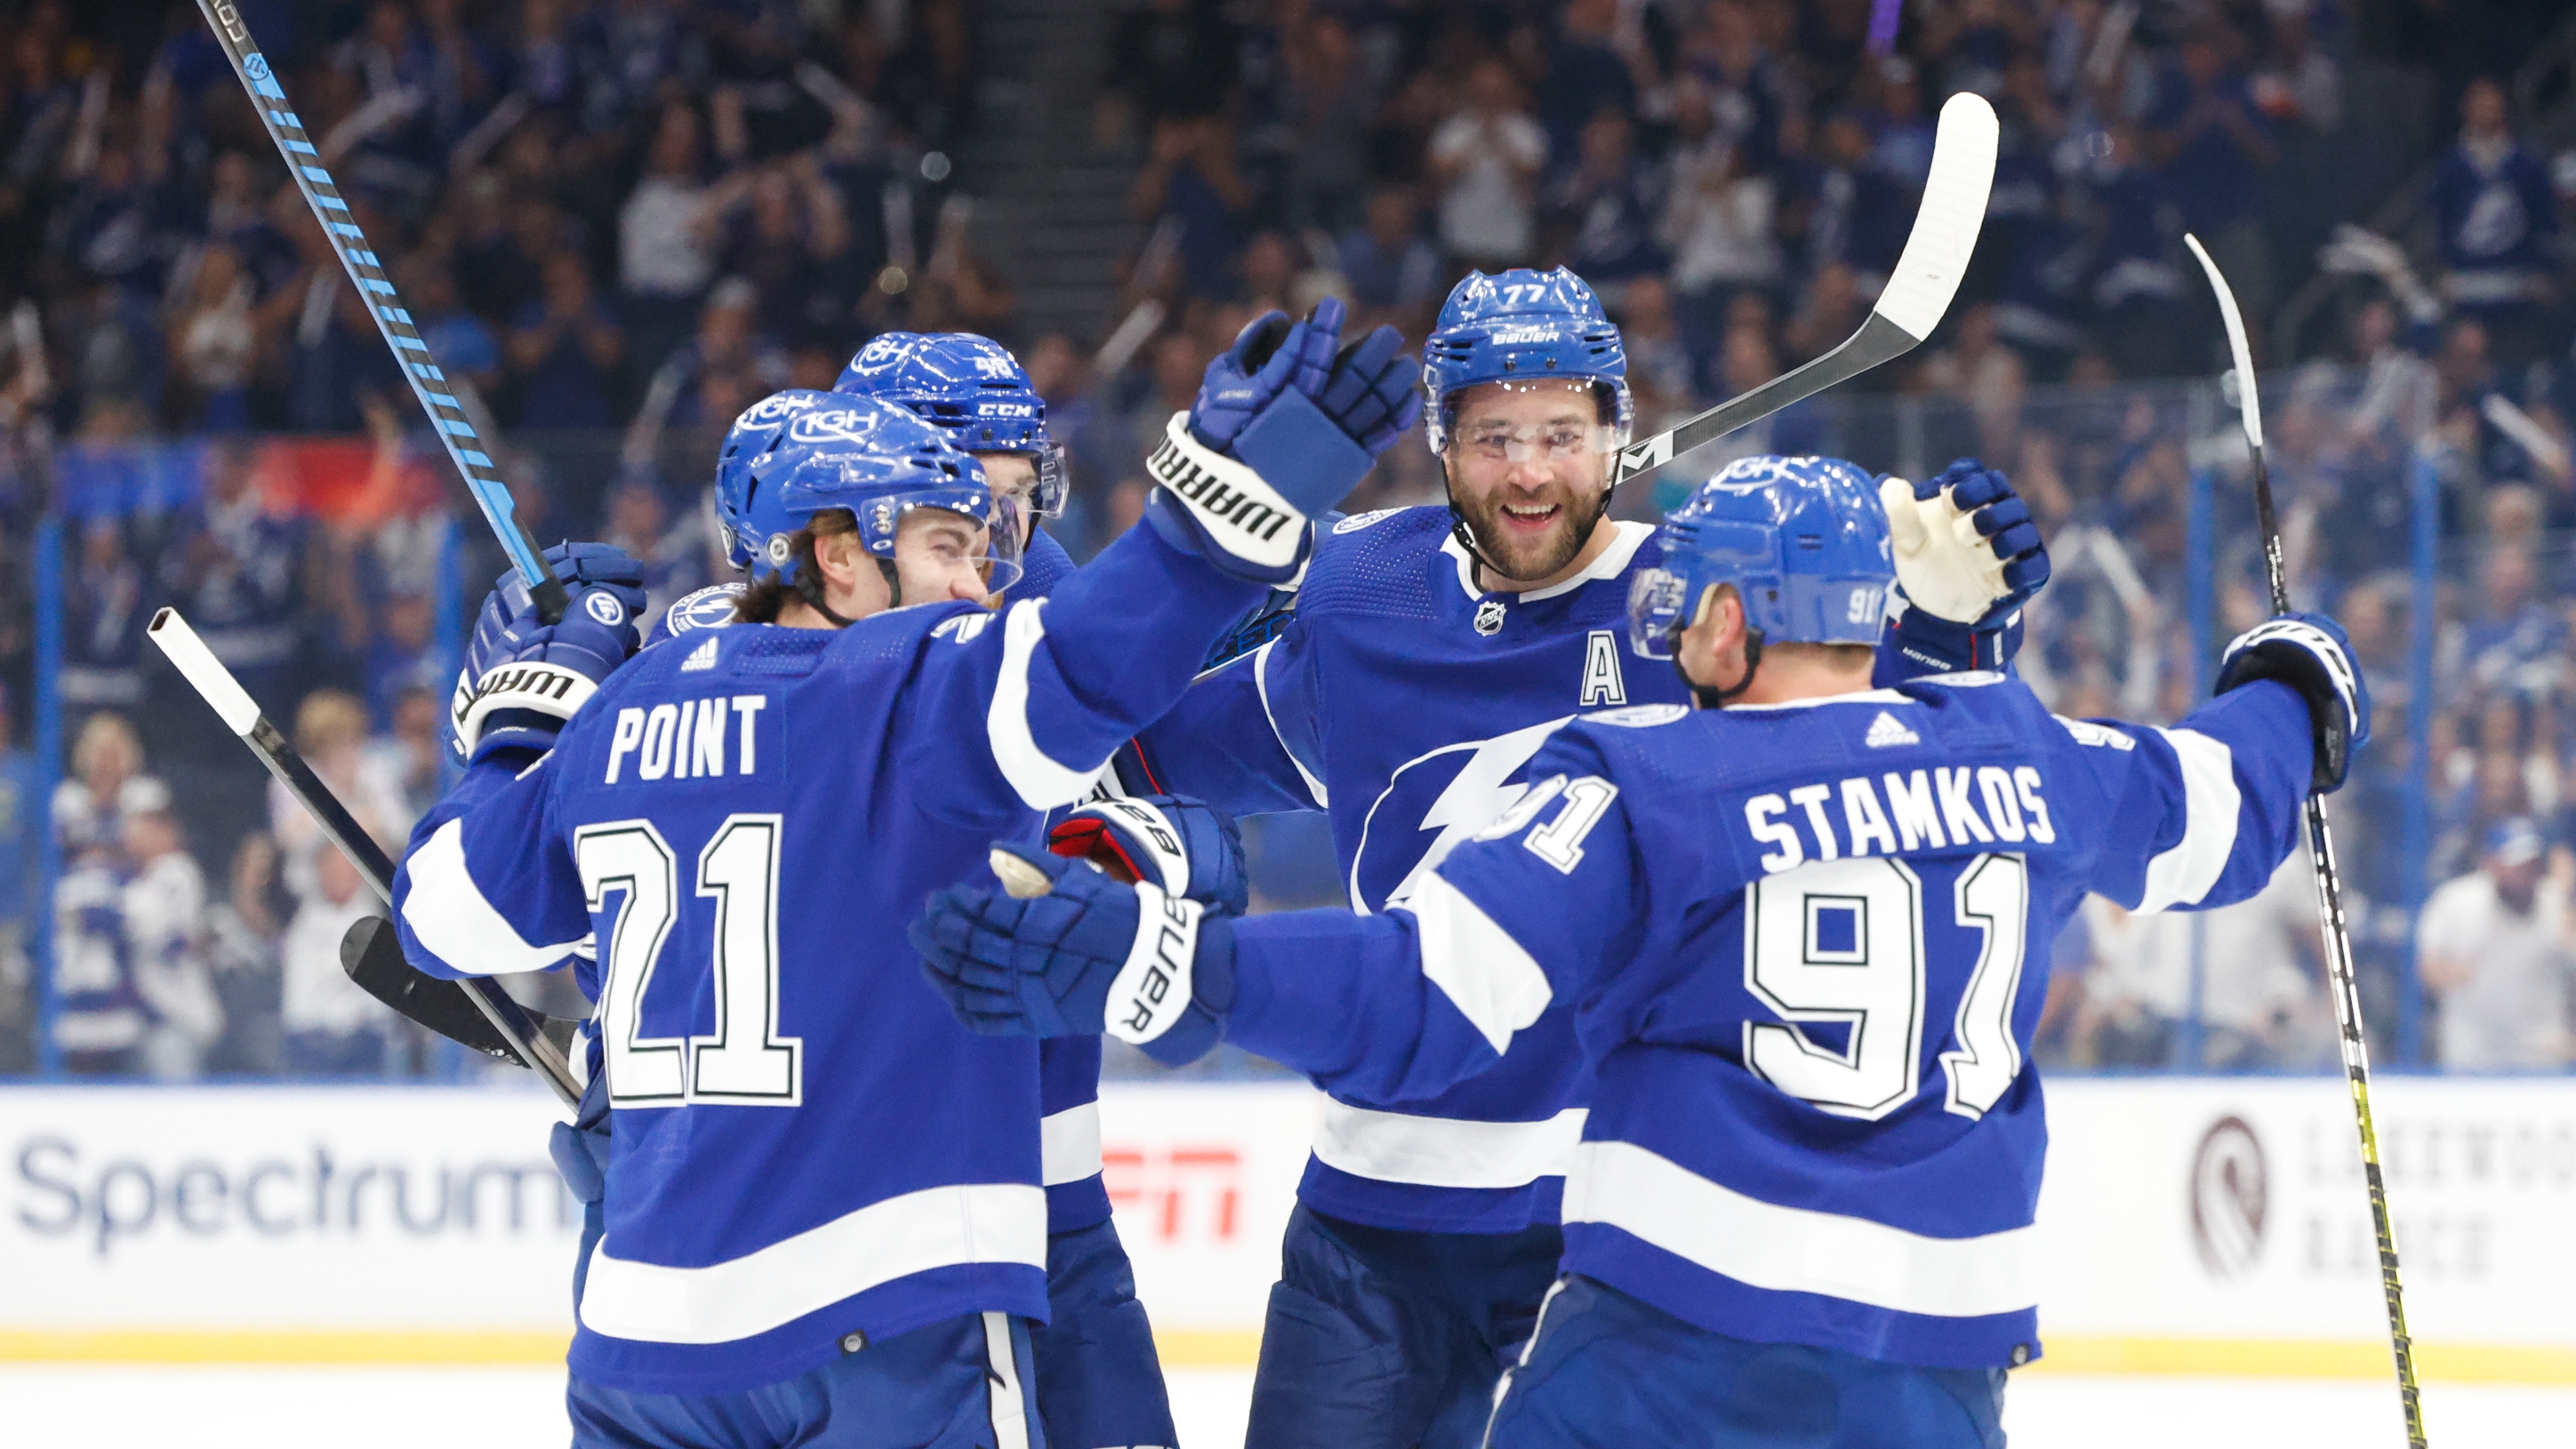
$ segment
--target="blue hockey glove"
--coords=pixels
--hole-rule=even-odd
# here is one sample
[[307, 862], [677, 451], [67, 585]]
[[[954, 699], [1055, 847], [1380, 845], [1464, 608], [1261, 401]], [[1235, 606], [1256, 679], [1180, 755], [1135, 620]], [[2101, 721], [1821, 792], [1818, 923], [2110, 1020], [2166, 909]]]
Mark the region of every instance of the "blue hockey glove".
[[1123, 884], [1091, 865], [1025, 846], [998, 843], [990, 855], [995, 872], [1011, 889], [956, 885], [935, 893], [907, 935], [924, 960], [925, 976], [967, 1026], [980, 1034], [1048, 1037], [1105, 1034], [1128, 1042], [1168, 1065], [1183, 1065], [1206, 1053], [1217, 1041], [1219, 1016], [1232, 1005], [1234, 956], [1230, 920], [1149, 883]]
[[[1172, 419], [1146, 464], [1157, 489], [1149, 496], [1145, 517], [1167, 542], [1242, 580], [1280, 585], [1297, 579], [1312, 548], [1311, 520], [1323, 515], [1358, 483], [1374, 462], [1375, 453], [1317, 401], [1333, 380], [1343, 307], [1329, 298], [1306, 320], [1289, 326], [1283, 314], [1271, 313], [1247, 327], [1229, 350], [1210, 364], [1195, 407]], [[1378, 434], [1386, 428], [1370, 395], [1376, 378], [1352, 370], [1348, 401], [1354, 425]]]
[[1187, 796], [1153, 795], [1096, 800], [1078, 807], [1049, 831], [1048, 848], [1059, 857], [1088, 860], [1121, 882], [1148, 881], [1168, 893], [1181, 895], [1223, 915], [1240, 916], [1248, 906], [1248, 882], [1239, 830], [1230, 816]]
[[566, 586], [568, 601], [563, 618], [552, 627], [540, 623], [527, 586], [515, 570], [505, 573], [485, 600], [452, 701], [449, 722], [451, 747], [463, 761], [500, 748], [550, 749], [556, 735], [606, 677], [638, 649], [637, 619], [646, 603], [639, 563], [608, 544], [566, 543], [544, 551]]
[[2291, 613], [2269, 620], [2234, 639], [2223, 654], [2213, 693], [2220, 694], [2258, 679], [2273, 679], [2292, 687], [2307, 701], [2311, 717], [2314, 758], [2311, 787], [2318, 794], [2332, 793], [2346, 781], [2352, 752], [2369, 739], [2371, 709], [2366, 683], [2353, 659], [2345, 632], [2332, 618], [2320, 613]]
[[1420, 366], [1415, 359], [1400, 355], [1404, 340], [1392, 326], [1382, 325], [1365, 338], [1346, 347], [1336, 358], [1330, 375], [1317, 399], [1320, 409], [1374, 458], [1380, 455], [1417, 422], [1421, 413]]

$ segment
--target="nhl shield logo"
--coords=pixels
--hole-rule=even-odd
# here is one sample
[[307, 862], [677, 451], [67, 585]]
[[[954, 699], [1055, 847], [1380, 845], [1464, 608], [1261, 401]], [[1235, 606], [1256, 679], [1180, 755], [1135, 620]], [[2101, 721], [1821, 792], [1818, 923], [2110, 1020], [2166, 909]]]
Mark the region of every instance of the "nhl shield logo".
[[1491, 637], [1500, 631], [1505, 619], [1505, 605], [1496, 600], [1487, 600], [1479, 604], [1472, 624], [1479, 636]]

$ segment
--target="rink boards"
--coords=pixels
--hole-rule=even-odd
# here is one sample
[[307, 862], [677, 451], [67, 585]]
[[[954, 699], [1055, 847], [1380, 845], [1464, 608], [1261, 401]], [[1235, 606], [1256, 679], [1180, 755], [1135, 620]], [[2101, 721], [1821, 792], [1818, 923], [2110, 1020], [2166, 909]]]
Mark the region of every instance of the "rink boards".
[[[553, 1102], [533, 1090], [260, 1087], [94, 1088], [0, 1087], [0, 1360], [542, 1363], [561, 1354], [579, 1215], [545, 1154]], [[2042, 1332], [2051, 1365], [2093, 1371], [2339, 1376], [2386, 1373], [2383, 1315], [2348, 1101], [2339, 1080], [2154, 1078], [2057, 1080], [2048, 1086], [2053, 1143], [2042, 1210]], [[2376, 1101], [2414, 1328], [2428, 1377], [2576, 1384], [2576, 1079], [2389, 1080]], [[1104, 1167], [1143, 1296], [1174, 1364], [1249, 1365], [1318, 1099], [1302, 1085], [1111, 1084], [1102, 1103]]]

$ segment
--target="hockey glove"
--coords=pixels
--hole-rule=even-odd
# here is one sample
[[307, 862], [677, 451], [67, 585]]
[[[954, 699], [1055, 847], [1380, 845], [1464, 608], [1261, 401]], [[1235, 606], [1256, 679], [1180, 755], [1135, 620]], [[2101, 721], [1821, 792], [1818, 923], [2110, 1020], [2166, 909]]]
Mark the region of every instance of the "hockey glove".
[[1194, 409], [1172, 418], [1146, 466], [1157, 487], [1148, 500], [1146, 518], [1166, 541], [1238, 579], [1277, 585], [1297, 579], [1312, 548], [1311, 520], [1327, 512], [1368, 472], [1375, 455], [1315, 402], [1332, 378], [1343, 308], [1327, 298], [1305, 322], [1288, 324], [1284, 314], [1272, 313], [1246, 327], [1231, 349], [1210, 363]]
[[527, 586], [514, 570], [503, 575], [483, 605], [451, 703], [450, 744], [459, 759], [470, 762], [487, 751], [506, 748], [549, 750], [557, 733], [595, 691], [598, 685], [638, 648], [637, 618], [646, 604], [639, 563], [608, 544], [565, 543], [544, 551], [566, 586], [568, 601], [562, 620], [552, 626], [541, 624]]
[[1168, 1066], [1192, 1062], [1216, 1044], [1219, 1016], [1233, 1004], [1234, 956], [1230, 920], [1149, 883], [1123, 884], [1093, 866], [1022, 845], [996, 844], [991, 854], [993, 869], [1010, 889], [956, 885], [935, 893], [908, 932], [930, 982], [969, 1028], [981, 1034], [1048, 1037], [1105, 1034], [1129, 1042]]
[[2019, 611], [2047, 583], [2051, 564], [2033, 519], [2003, 473], [1963, 458], [1922, 484], [1891, 477], [1880, 480], [1881, 499], [1889, 518], [1902, 606], [1892, 631], [1904, 666], [1899, 679], [1929, 673], [2003, 669], [2018, 648], [2021, 633]]
[[1417, 422], [1421, 414], [1420, 365], [1415, 359], [1400, 355], [1404, 340], [1394, 328], [1383, 324], [1366, 337], [1342, 349], [1317, 401], [1322, 411], [1373, 458], [1380, 455]]
[[1189, 797], [1155, 795], [1094, 800], [1076, 808], [1049, 832], [1048, 847], [1057, 856], [1088, 860], [1122, 883], [1145, 881], [1225, 915], [1240, 916], [1248, 905], [1248, 882], [1239, 830], [1230, 816]]
[[2316, 794], [2332, 793], [2345, 782], [2352, 752], [2366, 742], [2370, 733], [2370, 702], [2366, 684], [2352, 658], [2347, 634], [2331, 617], [2316, 613], [2291, 613], [2261, 624], [2231, 642], [2223, 655], [2213, 692], [2221, 694], [2257, 679], [2273, 679], [2292, 687], [2307, 701], [2311, 717], [2314, 754], [2311, 787]]

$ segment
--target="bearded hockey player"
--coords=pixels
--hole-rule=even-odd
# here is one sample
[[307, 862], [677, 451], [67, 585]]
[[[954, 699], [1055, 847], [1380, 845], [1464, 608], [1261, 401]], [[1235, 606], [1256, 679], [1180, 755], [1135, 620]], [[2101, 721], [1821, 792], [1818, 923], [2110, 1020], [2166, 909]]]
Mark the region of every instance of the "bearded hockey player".
[[[1195, 796], [1231, 813], [1327, 809], [1353, 908], [1388, 910], [1520, 792], [1515, 780], [1550, 732], [1578, 710], [1687, 700], [1685, 685], [1667, 668], [1636, 669], [1621, 647], [1631, 580], [1658, 561], [1651, 527], [1608, 519], [1610, 466], [1632, 422], [1622, 341], [1589, 287], [1564, 270], [1471, 274], [1452, 292], [1424, 349], [1425, 432], [1447, 475], [1450, 506], [1358, 515], [1333, 526], [1299, 592], [1294, 615], [1276, 641], [1209, 674], [1120, 761], [1130, 790]], [[1250, 1449], [1387, 1449], [1475, 1443], [1500, 1372], [1527, 1337], [1562, 1250], [1557, 1204], [1589, 1102], [1589, 1079], [1565, 1008], [1530, 1023], [1509, 1063], [1450, 1088], [1398, 1098], [1332, 1083], [1269, 1306], [1251, 1412]], [[1951, 584], [1907, 611], [1890, 633], [1885, 665], [1893, 676], [1991, 661], [2020, 605], [2047, 577], [2037, 535], [2001, 475], [1965, 463], [1912, 491], [1974, 519], [1929, 535], [1908, 568]], [[1851, 625], [1877, 639], [1879, 613]]]
[[[2047, 944], [2091, 890], [2138, 912], [2213, 907], [2254, 894], [2293, 847], [2303, 797], [2337, 787], [2369, 726], [2368, 700], [2338, 627], [2297, 615], [2252, 630], [2227, 650], [2214, 700], [2172, 729], [2057, 719], [2016, 679], [1974, 672], [1873, 689], [1873, 604], [1891, 584], [1889, 521], [1865, 477], [1830, 465], [1714, 479], [1663, 524], [1659, 565], [1639, 577], [1630, 633], [1637, 653], [1671, 657], [1700, 707], [1636, 706], [1577, 717], [1536, 749], [1528, 789], [1382, 914], [1314, 911], [1235, 921], [1022, 846], [995, 850], [995, 866], [1030, 900], [979, 887], [943, 892], [914, 933], [962, 1016], [985, 1032], [1111, 1029], [1169, 1060], [1218, 1037], [1310, 1073], [1337, 1093], [1403, 1102], [1508, 1072], [1547, 1013], [1567, 1008], [1597, 1083], [1564, 1189], [1564, 1261], [1484, 1432], [1490, 1446], [1999, 1446], [2004, 1371], [2038, 1354], [2032, 1231], [2046, 1133], [2030, 1045], [2048, 982]], [[1129, 962], [1150, 954], [1164, 977], [1148, 1002]]]
[[1170, 477], [1137, 528], [1049, 600], [986, 607], [1012, 581], [1023, 525], [944, 432], [887, 403], [853, 398], [798, 418], [818, 448], [778, 484], [795, 569], [745, 594], [742, 623], [623, 662], [634, 637], [624, 602], [582, 580], [562, 624], [540, 625], [518, 587], [489, 600], [460, 731], [474, 763], [463, 784], [419, 826], [396, 887], [396, 917], [412, 961], [448, 976], [557, 967], [593, 938], [598, 960], [576, 962], [597, 1001], [591, 1087], [615, 1123], [598, 1204], [605, 1232], [580, 1268], [568, 1404], [579, 1445], [1032, 1444], [1028, 1325], [1048, 1316], [1036, 1050], [967, 1035], [918, 981], [900, 923], [935, 884], [964, 874], [994, 834], [1034, 839], [1042, 812], [1080, 799], [1115, 746], [1176, 698], [1212, 640], [1310, 551], [1309, 524], [1365, 472], [1388, 419], [1364, 400], [1410, 379], [1400, 358], [1381, 379], [1334, 368], [1338, 309], [1302, 324], [1255, 330], [1212, 366], [1198, 406], [1169, 429]]

